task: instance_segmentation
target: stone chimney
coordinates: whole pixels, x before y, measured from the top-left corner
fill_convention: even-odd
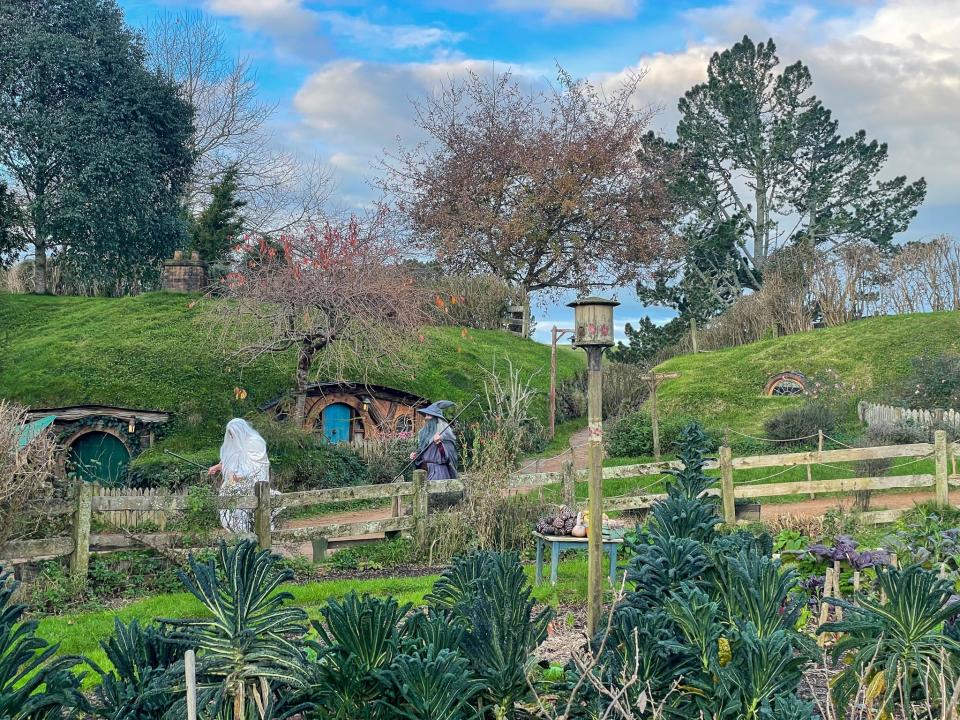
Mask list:
[[[196,251],[192,252],[189,259],[185,259],[182,250],[176,250],[172,259],[164,262],[162,281],[162,289],[167,292],[180,293],[199,293],[204,291],[209,284],[208,267],[207,263],[201,259]]]

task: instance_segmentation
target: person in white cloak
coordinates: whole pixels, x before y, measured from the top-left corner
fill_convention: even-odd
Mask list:
[[[227,423],[223,444],[220,450],[220,463],[209,468],[208,473],[211,477],[220,472],[223,479],[219,492],[219,496],[231,496],[254,495],[256,482],[270,480],[270,464],[265,439],[245,420],[236,417]],[[227,530],[234,533],[247,533],[253,531],[253,519],[251,510],[240,510],[220,509],[219,514],[221,525]],[[277,491],[272,491],[270,495],[279,495]],[[279,509],[276,509],[273,514],[274,519]]]

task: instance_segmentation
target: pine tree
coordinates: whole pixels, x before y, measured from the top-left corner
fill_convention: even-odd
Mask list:
[[[201,258],[210,262],[218,262],[223,260],[244,229],[244,219],[240,212],[247,203],[237,197],[238,187],[236,166],[230,166],[219,180],[212,185],[210,202],[192,222],[191,233],[192,249],[198,251]]]

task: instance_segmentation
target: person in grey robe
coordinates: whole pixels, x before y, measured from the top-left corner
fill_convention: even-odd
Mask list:
[[[451,401],[442,400],[416,411],[428,418],[417,436],[417,450],[411,454],[411,460],[415,460],[418,468],[426,470],[428,481],[458,478],[458,454],[454,432],[444,417],[443,410],[453,405]]]

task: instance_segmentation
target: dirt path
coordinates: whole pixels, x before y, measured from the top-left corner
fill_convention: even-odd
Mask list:
[[[820,517],[830,510],[839,507],[849,511],[853,504],[853,495],[844,498],[832,497],[810,499],[798,502],[761,504],[761,520],[771,520],[784,515],[794,515],[808,517]],[[915,504],[932,501],[933,497],[932,491],[917,491],[892,494],[874,495],[871,500],[870,510],[911,509]]]

